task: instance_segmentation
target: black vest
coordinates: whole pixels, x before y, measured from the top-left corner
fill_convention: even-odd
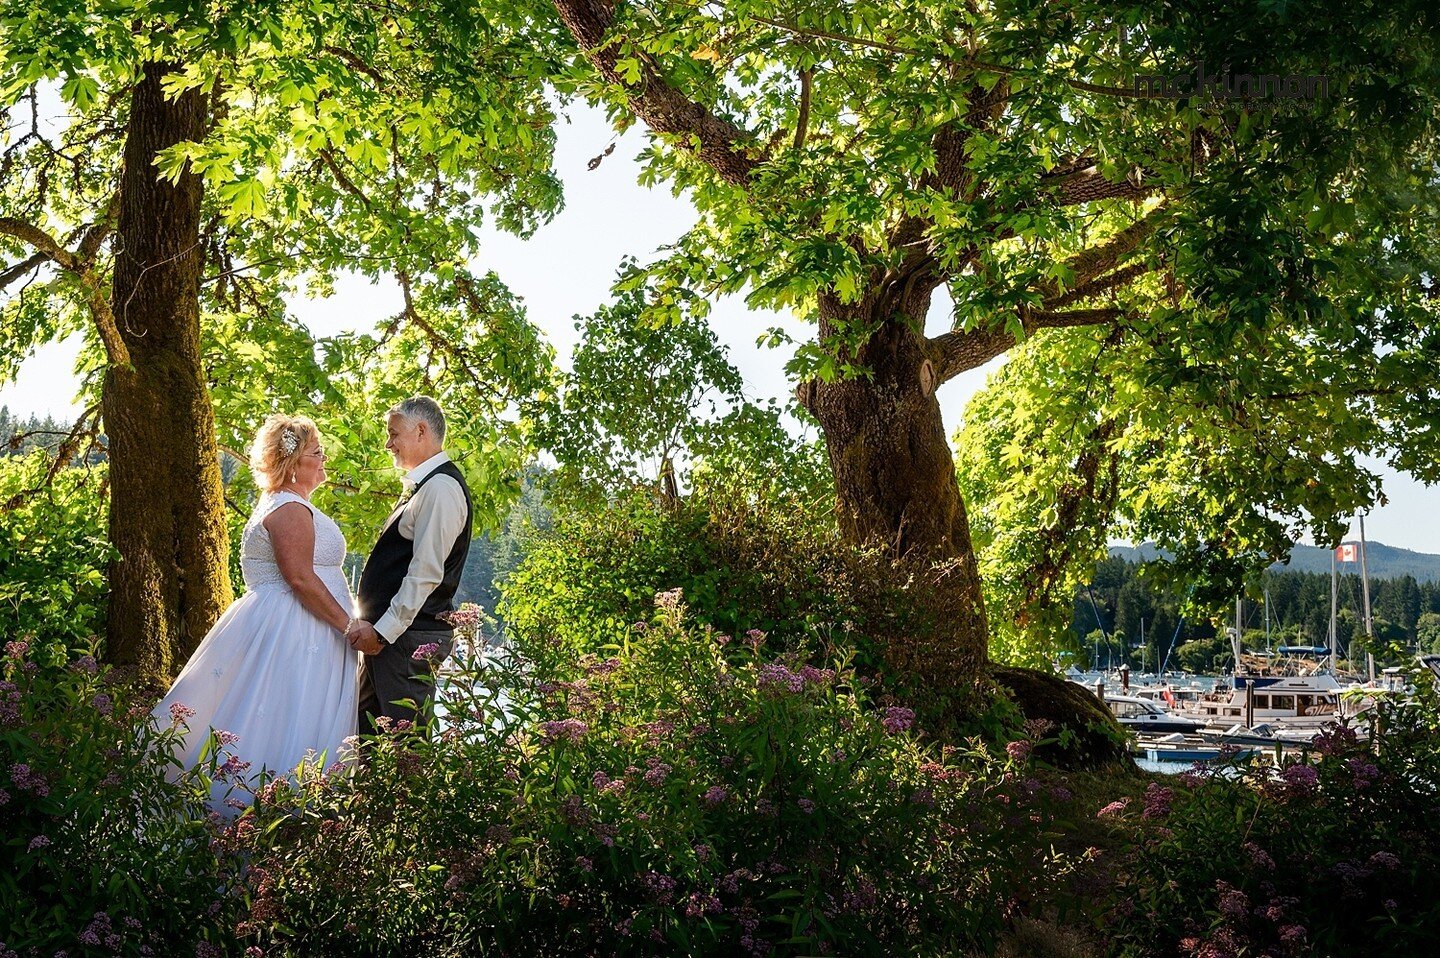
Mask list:
[[[364,566],[358,588],[359,619],[374,623],[385,614],[407,575],[415,544],[399,532],[398,517],[402,507],[397,507],[382,531]],[[444,562],[443,578],[426,600],[410,628],[426,631],[450,631],[451,625],[436,616],[454,610],[452,600],[459,586],[469,547],[473,509],[470,494],[461,472],[452,462],[444,462],[416,484],[414,495],[429,481],[439,475],[448,475],[458,482],[465,498],[466,514],[463,530],[451,546]]]

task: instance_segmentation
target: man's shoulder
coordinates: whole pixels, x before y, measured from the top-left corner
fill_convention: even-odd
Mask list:
[[[438,467],[421,485],[415,496],[431,499],[458,497],[462,499],[468,498],[467,489],[463,476],[458,469],[451,469],[452,463],[447,462]]]

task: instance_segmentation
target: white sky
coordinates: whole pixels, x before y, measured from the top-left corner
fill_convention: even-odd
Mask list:
[[[588,313],[608,299],[617,266],[626,254],[647,262],[659,247],[674,241],[695,221],[691,203],[664,190],[639,187],[636,157],[644,142],[637,126],[619,139],[616,149],[595,171],[586,170],[587,161],[603,152],[616,137],[600,112],[581,107],[569,111],[573,122],[560,126],[555,164],[565,185],[566,209],[527,242],[503,233],[489,233],[478,266],[494,270],[525,303],[531,319],[548,335],[564,365],[575,343],[574,315]],[[744,378],[751,399],[784,398],[793,388],[782,371],[790,352],[757,347],[756,338],[769,327],[782,326],[799,340],[808,337],[808,330],[794,318],[748,310],[740,300],[731,298],[715,304],[709,321]],[[1376,510],[1366,521],[1371,540],[1423,552],[1440,552],[1440,488],[1428,488],[1407,476],[1382,467],[1389,504]],[[0,385],[0,402],[16,413],[52,414],[59,419],[79,412],[74,400],[78,381],[73,370],[78,343],[46,345],[24,364],[15,383]],[[398,290],[354,278],[336,283],[336,294],[327,300],[303,300],[294,304],[295,315],[318,335],[330,335],[345,329],[369,329],[400,310]],[[951,380],[939,393],[948,431],[954,432],[965,404],[1002,359]],[[939,296],[929,320],[932,334],[945,328],[949,303]]]

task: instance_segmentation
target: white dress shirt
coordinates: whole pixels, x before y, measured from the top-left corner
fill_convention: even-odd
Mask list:
[[[387,610],[373,626],[384,641],[392,643],[410,627],[425,602],[443,578],[445,560],[463,529],[467,510],[464,494],[458,482],[450,475],[440,475],[429,481],[400,506],[393,522],[397,524],[400,535],[414,543],[413,554],[406,576]],[[403,479],[407,493],[439,466],[450,461],[449,456],[442,451],[414,468]]]

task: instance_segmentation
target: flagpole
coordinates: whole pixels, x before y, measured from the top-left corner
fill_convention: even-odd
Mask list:
[[[1363,513],[1359,516],[1360,554],[1362,577],[1362,592],[1364,607],[1364,626],[1367,638],[1366,658],[1368,678],[1372,683],[1375,679],[1375,668],[1372,650],[1374,644],[1373,623],[1368,575],[1367,548]]]

